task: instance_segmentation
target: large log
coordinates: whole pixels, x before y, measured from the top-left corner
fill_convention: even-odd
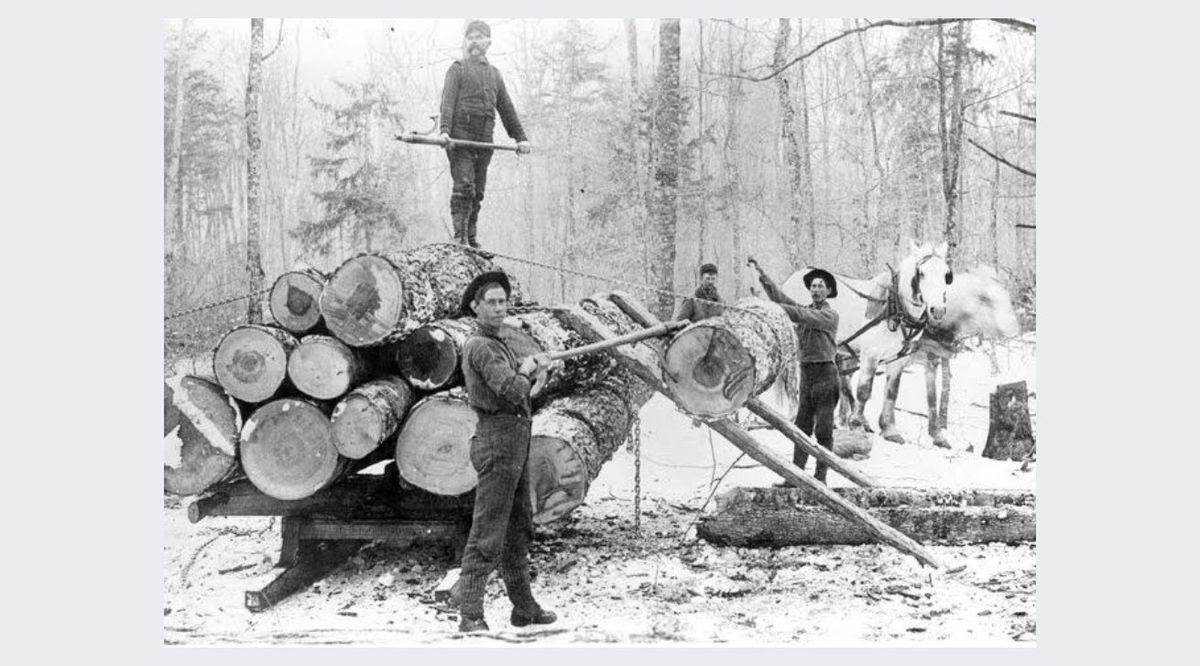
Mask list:
[[[451,391],[432,395],[418,402],[412,409],[400,429],[395,446],[395,458],[401,478],[412,485],[432,493],[442,495],[459,495],[470,491],[477,485],[478,477],[470,462],[469,453],[470,441],[478,422],[474,409],[470,407],[462,390],[456,389]]]
[[[952,544],[1032,542],[1036,540],[1035,502],[1033,493],[1028,491],[895,489],[885,488],[836,488],[834,493],[890,526],[926,543]],[[800,489],[786,488],[735,488],[718,497],[716,512],[701,518],[697,528],[698,536],[717,545],[744,547],[775,547],[822,544],[867,544],[877,540],[869,531],[822,506]]]
[[[278,393],[287,375],[288,358],[299,342],[290,332],[277,327],[251,324],[237,327],[228,332],[219,342],[214,357],[215,376],[222,387],[233,397],[249,403],[259,403],[269,400]]]
[[[557,397],[549,401],[534,414],[528,472],[535,523],[543,524],[558,520],[583,503],[589,486],[599,473],[602,467],[628,437],[639,410],[653,393],[646,383],[624,370],[617,370],[605,377],[600,385]]]
[[[197,377],[177,376],[166,380],[164,398],[164,487],[167,492],[178,495],[191,495],[200,493],[232,475],[236,469],[237,446],[242,420],[236,404],[217,384]]]
[[[502,329],[502,336],[518,360],[534,354],[544,352],[551,353],[585,345],[590,342],[566,325],[561,318],[561,311],[536,310],[511,316],[505,321],[514,325],[509,330]],[[556,394],[595,384],[602,380],[616,366],[606,354],[597,353],[553,361],[548,368],[545,380],[535,385],[530,395],[536,407],[543,401]]]
[[[397,341],[425,323],[457,315],[462,294],[475,276],[496,268],[491,262],[462,247],[444,243],[424,246],[406,252],[359,255],[343,263],[330,278],[321,295],[320,308],[328,328],[336,337],[352,346],[359,347]],[[512,302],[521,302],[520,286],[513,281]]]
[[[320,296],[328,277],[313,267],[298,270],[287,272],[280,276],[273,285],[269,297],[269,306],[272,317],[282,327],[297,335],[301,335],[312,331],[322,321],[319,305]]]
[[[339,455],[333,441],[332,427],[326,410],[310,402],[284,397],[261,406],[246,420],[241,435],[241,462],[247,477],[264,493],[277,499],[292,500],[307,497],[329,486],[346,470],[347,460]]]
[[[310,335],[303,338],[290,355],[287,366],[288,376],[296,388],[307,395],[320,400],[331,400],[341,397],[366,374],[366,363],[357,352],[336,338],[324,335]]]
[[[461,352],[466,341],[479,328],[474,318],[458,318],[435,321],[418,328],[389,350],[393,364],[401,375],[406,378],[413,387],[426,391],[438,391],[462,384],[461,364]]]
[[[385,377],[357,386],[335,407],[331,419],[335,446],[341,455],[356,460],[363,458],[377,449],[383,441],[394,434],[413,404],[415,395],[408,383],[401,377]]]
[[[794,327],[780,306],[754,297],[737,301],[734,308],[726,308],[723,315],[693,323],[675,336],[667,347],[663,363],[664,381],[680,405],[691,414],[711,418],[730,416],[750,398],[763,392],[787,371],[787,365],[797,355],[797,342]]]

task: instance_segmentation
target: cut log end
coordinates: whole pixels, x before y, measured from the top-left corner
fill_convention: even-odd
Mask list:
[[[275,395],[286,377],[288,356],[297,343],[293,335],[284,330],[260,325],[248,325],[233,329],[223,337],[218,345],[214,360],[214,368],[217,380],[230,395],[245,402],[256,403],[266,401]]]
[[[273,285],[269,298],[269,305],[272,316],[279,325],[296,334],[303,334],[313,329],[321,319],[319,301],[324,285],[321,275],[315,271],[293,271],[281,275]]]
[[[386,259],[372,255],[364,255],[347,260],[335,272],[321,293],[319,307],[329,329],[337,338],[352,346],[367,346],[384,340],[395,330],[403,314],[403,287],[401,277],[396,267]]]
[[[365,396],[349,395],[338,408],[332,420],[332,430],[335,445],[340,454],[348,458],[357,460],[363,458],[375,450],[387,435],[384,431],[385,423],[378,411]]]
[[[589,484],[589,476],[587,466],[569,440],[573,437],[593,439],[585,425],[564,421],[563,426],[555,429],[560,431],[559,435],[536,434],[531,439],[528,469],[534,523],[541,525],[558,520],[583,503]],[[539,415],[538,424],[544,431],[546,416]],[[550,418],[562,419],[562,415],[554,415]]]
[[[396,353],[396,365],[413,386],[425,390],[438,390],[451,384],[457,375],[459,368],[459,350],[453,339],[444,331],[437,327],[428,326],[418,329],[404,339]]]
[[[666,353],[663,372],[666,384],[677,398],[679,403],[692,414],[708,417],[721,417],[730,415],[740,408],[751,395],[756,383],[754,360],[735,335],[723,328],[702,323],[687,328],[675,337]]]
[[[475,412],[461,396],[447,394],[439,394],[425,399],[413,408],[398,435],[395,448],[397,465],[401,478],[415,486],[438,495],[459,495],[470,491],[477,485],[478,477],[470,462],[470,440],[476,430],[477,418]]]
[[[201,378],[185,376],[170,379],[166,382],[164,398],[164,489],[169,493],[186,496],[200,493],[229,476],[236,466],[236,446],[242,421],[236,406],[219,386]]]
[[[288,375],[297,389],[314,398],[325,400],[335,399],[345,394],[360,375],[362,364],[351,349],[336,338],[320,335],[311,335],[304,338],[290,356],[288,363]]]
[[[242,465],[250,481],[264,493],[277,499],[292,500],[307,497],[324,488],[338,477],[343,467],[343,462],[334,446],[330,421],[318,407],[304,401],[284,398],[264,405],[252,414],[242,431],[241,451]]]

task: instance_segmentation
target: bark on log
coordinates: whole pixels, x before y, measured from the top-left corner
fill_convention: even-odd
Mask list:
[[[1015,543],[1036,541],[1034,494],[1026,491],[968,490],[930,490],[875,488],[838,488],[833,491],[879,520],[921,541],[945,544],[987,543],[992,542]],[[718,545],[745,547],[775,547],[822,544],[867,544],[877,540],[868,531],[818,504],[802,490],[789,488],[735,488],[717,498],[717,511],[701,518],[697,528],[699,537]]]
[[[259,403],[269,400],[277,394],[287,375],[288,358],[298,344],[296,338],[286,330],[270,326],[251,324],[237,327],[228,332],[220,341],[215,352],[214,369],[218,382],[233,397],[249,403]]]
[[[415,388],[426,391],[444,390],[462,384],[461,363],[461,351],[466,341],[478,328],[475,318],[458,318],[435,321],[418,328],[389,350],[393,364],[401,375]]]
[[[234,474],[237,468],[236,462],[237,446],[242,420],[236,404],[219,385],[201,378],[189,376],[178,376],[166,380],[164,398],[164,487],[167,492],[178,495],[192,495],[200,493]]]
[[[303,338],[295,350],[290,354],[287,366],[288,376],[296,388],[307,395],[320,400],[331,400],[341,397],[362,379],[366,372],[366,363],[357,352],[336,338],[324,335],[310,335]]]
[[[988,433],[982,457],[998,460],[1023,460],[1036,451],[1036,447],[1028,407],[1028,395],[1026,383],[1022,381],[1015,383],[1000,385],[990,397],[990,420]]]
[[[730,416],[749,399],[761,393],[771,386],[797,354],[797,342],[794,327],[782,309],[776,304],[756,298],[746,298],[735,303],[736,309],[727,308],[722,316],[699,321],[680,332],[672,339],[665,352],[663,372],[666,384],[681,406],[691,414],[711,418]]]
[[[321,407],[302,400],[285,398],[270,402],[258,408],[247,420],[241,434],[241,462],[247,477],[264,493],[277,499],[292,500],[308,497],[332,484],[347,468],[347,460],[339,455],[333,441],[332,427],[326,411]]]
[[[413,390],[402,377],[384,377],[359,386],[353,390],[335,407],[331,419],[335,447],[343,457],[356,460],[361,459],[374,451],[389,437],[395,434],[413,404],[415,396]]]
[[[328,277],[313,267],[299,270],[285,273],[278,278],[273,285],[269,297],[269,309],[274,320],[282,327],[297,335],[301,335],[312,331],[322,321],[319,305],[320,296]]]
[[[437,495],[459,495],[474,489],[479,479],[469,459],[470,440],[477,426],[477,419],[474,409],[469,406],[461,388],[427,397],[415,405],[400,429],[395,446],[395,458],[401,478],[412,485]]]
[[[331,277],[321,295],[320,308],[328,328],[339,339],[354,347],[368,346],[397,341],[425,323],[457,315],[462,294],[472,279],[481,273],[497,269],[492,263],[465,249],[451,244],[434,244],[399,253],[359,255],[343,263]],[[512,302],[521,302],[520,286],[513,280]]]
[[[164,371],[164,379],[174,377],[187,376],[198,377],[219,384],[215,371],[215,350],[189,357],[176,359],[165,364]]]
[[[505,320],[514,326],[500,329],[502,336],[519,361],[530,355],[542,352],[556,352],[590,343],[565,324],[558,313],[548,310],[537,310],[511,316]],[[534,385],[531,395],[535,408],[554,395],[581,387],[595,385],[605,377],[616,366],[607,354],[597,353],[554,361],[550,364],[545,381]]]

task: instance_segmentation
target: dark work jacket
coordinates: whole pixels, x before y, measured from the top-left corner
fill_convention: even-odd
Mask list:
[[[468,339],[464,346],[461,365],[470,406],[484,414],[509,414],[529,418],[531,414],[530,393],[531,379],[517,372],[519,366],[516,357],[499,336],[497,329],[480,324],[479,332]]]
[[[528,141],[499,71],[484,58],[478,61],[468,58],[453,63],[448,69],[443,89],[440,113],[440,132],[448,134],[452,138],[491,142],[495,119],[497,110],[509,136],[519,142]]]
[[[789,297],[767,276],[761,274],[760,281],[770,299],[780,305],[797,327],[799,339],[799,354],[801,363],[836,362],[836,338],[840,315],[825,301],[819,307],[815,305],[802,306]]]

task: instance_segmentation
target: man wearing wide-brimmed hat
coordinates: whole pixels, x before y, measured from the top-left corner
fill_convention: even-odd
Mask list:
[[[442,93],[439,127],[442,139],[461,139],[491,144],[497,110],[509,136],[517,142],[517,154],[529,153],[531,148],[499,70],[487,61],[486,54],[491,42],[491,26],[480,20],[471,20],[465,29],[463,57],[448,68]],[[479,248],[476,238],[477,222],[486,185],[488,169],[494,150],[460,146],[447,149],[453,185],[450,208],[456,242]]]
[[[836,343],[839,315],[829,304],[828,299],[837,297],[837,284],[833,275],[824,269],[815,268],[803,274],[803,283],[810,293],[812,304],[808,306],[801,305],[785,295],[751,258],[750,263],[758,270],[760,282],[770,299],[781,306],[796,325],[799,338],[800,383],[799,408],[796,419],[797,427],[810,436],[815,434],[818,444],[832,451],[834,411],[839,399],[839,380],[836,362]],[[804,469],[809,455],[795,444],[793,460],[796,466]],[[817,461],[815,476],[821,482],[826,481],[827,464]]]
[[[556,615],[541,608],[533,596],[530,583],[528,552],[533,535],[531,498],[526,473],[531,434],[531,387],[544,380],[549,358],[541,353],[519,361],[498,334],[513,290],[507,274],[496,270],[476,277],[463,294],[460,315],[475,317],[479,329],[464,345],[461,364],[469,403],[479,419],[470,447],[470,460],[478,475],[472,523],[463,556],[460,576],[452,595],[461,612],[460,631],[487,631],[483,610],[484,589],[491,572],[498,567],[513,607],[510,619],[514,626],[554,623]]]

